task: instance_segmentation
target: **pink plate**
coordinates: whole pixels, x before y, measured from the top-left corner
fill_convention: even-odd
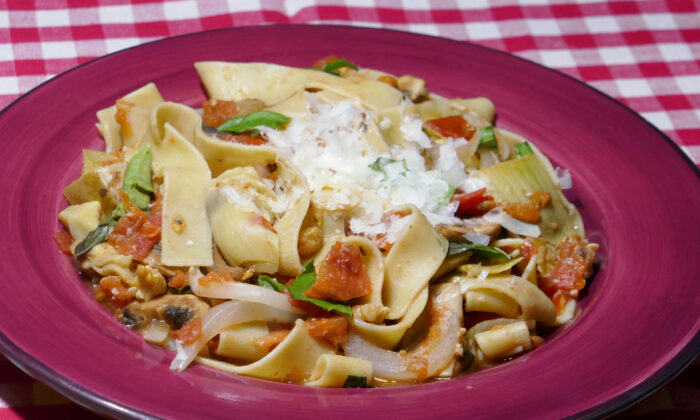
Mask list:
[[[2,198],[0,279],[0,349],[16,364],[72,399],[99,412],[115,416],[186,418],[308,417],[323,414],[324,418],[393,417],[524,417],[553,418],[606,415],[617,411],[660,387],[693,359],[700,347],[700,296],[698,292],[700,220],[700,179],[698,171],[670,140],[622,104],[564,75],[507,54],[466,43],[393,31],[329,26],[263,26],[204,32],[162,40],[97,59],[56,77],[20,98],[0,114],[4,164],[0,168],[0,194]],[[167,369],[173,353],[146,345],[138,335],[122,326],[93,299],[68,258],[59,252],[51,236],[58,228],[57,214],[66,204],[59,191],[79,174],[82,148],[103,148],[95,126],[95,112],[149,81],[155,82],[166,99],[196,106],[205,98],[192,63],[201,60],[256,61],[305,66],[333,52],[362,66],[424,77],[430,90],[448,96],[487,96],[497,104],[498,125],[520,133],[538,145],[556,164],[570,169],[575,187],[566,193],[581,210],[592,241],[600,242],[600,268],[582,300],[581,314],[571,327],[556,332],[541,348],[502,366],[468,376],[436,383],[387,389],[315,389],[236,376],[196,365],[180,375]]]

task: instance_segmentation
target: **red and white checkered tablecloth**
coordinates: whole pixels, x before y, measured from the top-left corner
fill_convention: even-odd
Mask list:
[[[276,23],[328,23],[396,29],[468,41],[509,52],[567,73],[622,101],[664,132],[687,153],[696,165],[700,165],[700,0],[639,1],[603,0],[556,1],[540,0],[291,0],[195,0],[174,1],[128,0],[0,0],[0,109],[38,84],[85,61],[128,47],[164,37],[196,31],[226,27]],[[89,417],[90,413],[72,404],[24,374],[0,356],[0,419],[45,416]],[[645,413],[683,415],[700,418],[700,386],[697,362],[674,381],[621,416],[626,418]]]

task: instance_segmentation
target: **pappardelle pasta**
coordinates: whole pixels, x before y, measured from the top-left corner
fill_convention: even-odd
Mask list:
[[[142,335],[146,341],[175,351],[171,369],[182,371],[194,361],[224,371],[260,378],[321,387],[358,387],[409,384],[459,376],[510,360],[543,344],[545,332],[573,320],[579,295],[591,275],[597,244],[588,243],[579,213],[561,192],[572,185],[567,171],[554,168],[536,146],[515,133],[494,127],[495,107],[487,98],[447,99],[427,90],[425,81],[412,75],[397,76],[359,67],[346,60],[328,56],[307,69],[260,63],[195,62],[208,98],[200,110],[165,100],[151,83],[117,100],[114,106],[97,112],[97,127],[106,144],[106,151],[84,150],[82,174],[62,191],[69,204],[58,216],[64,228],[54,236],[61,250],[73,255],[99,301],[111,309],[122,323]]]

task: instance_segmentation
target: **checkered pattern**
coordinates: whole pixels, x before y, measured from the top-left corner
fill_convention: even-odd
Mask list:
[[[639,1],[601,0],[562,1],[558,0],[294,0],[204,0],[200,1],[102,0],[0,0],[0,109],[44,80],[90,59],[151,40],[195,31],[234,26],[276,23],[331,23],[396,29],[469,41],[512,53],[562,71],[584,81],[629,105],[680,145],[696,164],[700,164],[700,3],[696,0]],[[17,416],[19,412],[4,408],[39,404],[34,398],[16,396],[31,391],[35,397],[37,390],[21,374],[4,375],[9,363],[0,361],[0,418]],[[699,390],[694,387],[696,411]]]

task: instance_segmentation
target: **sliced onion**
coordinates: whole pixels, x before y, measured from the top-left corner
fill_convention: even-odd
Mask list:
[[[567,169],[563,169],[558,166],[555,170],[560,187],[563,190],[572,188],[572,179],[570,173]]]
[[[198,269],[191,268],[189,274],[190,287],[194,294],[201,297],[225,299],[262,303],[285,311],[297,314],[303,314],[304,312],[290,304],[286,294],[277,292],[273,290],[263,287],[246,283],[225,281],[226,282],[210,282],[206,287],[201,285],[199,281],[203,276]]]
[[[298,317],[294,314],[260,303],[236,301],[230,301],[214,307],[202,315],[202,331],[197,341],[191,344],[183,345],[179,340],[175,340],[177,352],[170,366],[171,370],[183,371],[194,359],[199,352],[206,344],[210,340],[222,331],[234,325],[255,321],[271,321],[291,323]]]
[[[518,220],[506,213],[501,207],[497,207],[487,213],[483,217],[483,219],[490,222],[499,224],[504,228],[516,234],[531,237],[538,237],[541,233],[539,226]]]
[[[374,376],[396,381],[408,381],[421,379],[418,372],[409,369],[411,360],[417,357],[424,357],[429,362],[425,377],[433,377],[440,373],[453,358],[459,342],[462,317],[462,296],[458,285],[449,283],[431,287],[431,304],[438,314],[425,339],[408,352],[404,353],[395,352],[377,347],[353,332],[349,334],[347,343],[343,347],[345,354],[349,356],[361,358],[372,362]]]
[[[473,232],[468,232],[463,235],[467,240],[468,240],[473,243],[481,245],[488,246],[491,240],[490,236],[482,233]]]

